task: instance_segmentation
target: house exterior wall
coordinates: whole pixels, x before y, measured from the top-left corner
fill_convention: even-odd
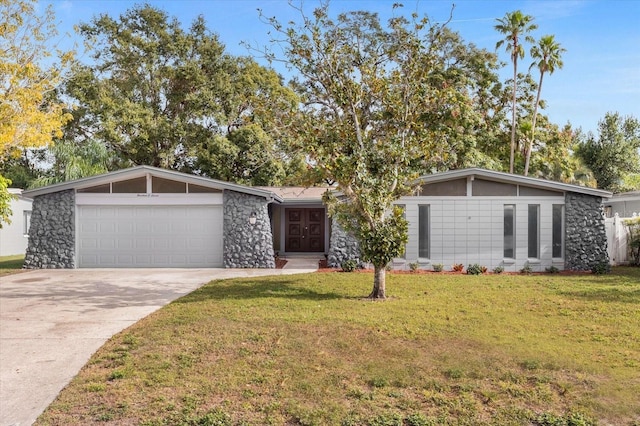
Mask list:
[[[334,218],[332,222],[330,238],[330,242],[327,260],[328,267],[339,268],[344,261],[352,259],[360,263],[360,254],[359,244],[355,237],[345,231]]]
[[[565,218],[566,228],[566,241],[565,245],[566,269],[577,270],[590,270],[597,265],[609,263],[603,206],[601,198],[592,196],[574,193],[567,193]]]
[[[262,197],[226,190],[223,196],[224,222],[223,226],[224,244],[224,266],[228,268],[275,268],[275,261],[272,232],[268,210],[268,202]],[[256,224],[251,224],[249,220],[253,213],[256,217]]]
[[[19,196],[11,202],[10,208],[12,212],[11,223],[3,223],[0,229],[0,256],[5,256],[25,254],[28,243],[28,235],[25,234],[25,218],[24,211],[32,211],[32,200]],[[11,193],[18,195],[17,193],[13,193],[13,189],[10,189]]]
[[[469,265],[477,263],[491,270],[499,266],[503,267],[505,271],[518,271],[527,265],[534,271],[542,271],[546,268],[553,266],[564,269],[564,258],[552,258],[552,213],[553,205],[566,203],[563,196],[525,197],[402,197],[397,203],[405,206],[405,214],[409,224],[409,236],[404,258],[394,260],[394,267],[407,268],[409,263],[418,262],[421,268],[430,269],[436,264],[442,264],[445,270],[450,270],[453,264]],[[515,253],[513,258],[504,258],[504,205],[515,205]],[[539,256],[533,259],[528,256],[528,205],[539,205]],[[419,257],[419,205],[429,205],[429,241],[430,251],[428,259]]]
[[[24,263],[24,268],[31,269],[43,268],[41,269],[75,268],[75,195],[73,190],[67,190],[38,196],[33,200],[29,240]]]

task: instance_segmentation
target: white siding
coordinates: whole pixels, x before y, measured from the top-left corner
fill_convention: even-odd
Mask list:
[[[32,205],[32,200],[24,197],[19,197],[16,199],[11,200],[10,207],[12,211],[11,219],[11,224],[3,223],[0,229],[0,256],[5,256],[25,254],[28,242],[28,237],[24,232],[25,224],[24,211],[31,211]],[[14,195],[20,194],[13,189],[9,191]]]
[[[406,258],[407,263],[418,261],[421,267],[430,269],[433,264],[443,263],[445,270],[450,270],[452,265],[460,263],[466,266],[476,263],[491,269],[502,265],[506,271],[518,271],[528,263],[534,271],[542,271],[550,266],[563,267],[562,259],[553,264],[552,257],[552,204],[564,204],[564,197],[446,197],[427,197],[415,196],[401,198],[398,203],[406,206],[406,216],[409,222],[409,240],[407,245]],[[505,204],[514,204],[516,208],[516,225],[515,236],[516,242],[515,259],[511,261],[503,258],[503,217]],[[540,204],[540,259],[528,259],[528,204]],[[430,205],[430,239],[431,255],[430,259],[418,259],[418,205]]]

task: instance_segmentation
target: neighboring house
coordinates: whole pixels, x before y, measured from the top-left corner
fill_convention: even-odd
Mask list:
[[[0,256],[5,256],[25,254],[28,242],[28,236],[32,206],[32,200],[24,196],[22,189],[10,188],[8,190],[10,194],[14,195],[14,199],[11,202],[10,206],[12,213],[10,219],[11,223],[3,223],[0,229]]]
[[[605,209],[606,217],[615,217],[617,215],[622,218],[628,218],[640,215],[640,190],[634,191],[614,194],[610,199],[605,202]]]
[[[328,188],[255,188],[144,166],[128,169],[33,190],[25,193],[34,199],[30,240],[24,266],[32,268],[127,267],[275,267],[274,256],[308,253],[327,257],[330,265],[337,266],[344,260],[358,257],[357,242],[328,218],[321,196]],[[447,268],[456,263],[468,264],[477,263],[491,268],[502,266],[507,270],[517,270],[529,264],[535,271],[550,267],[583,270],[608,261],[602,199],[611,196],[610,192],[479,169],[465,169],[426,176],[420,179],[419,192],[414,196],[404,197],[396,203],[404,207],[409,224],[409,240],[403,258],[394,260],[394,266],[400,268],[417,261],[424,269],[441,262]]]

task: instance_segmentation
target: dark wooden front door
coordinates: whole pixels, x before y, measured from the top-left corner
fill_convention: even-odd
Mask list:
[[[286,243],[285,250],[288,252],[324,252],[324,238],[325,212],[323,208],[285,208],[285,239]]]

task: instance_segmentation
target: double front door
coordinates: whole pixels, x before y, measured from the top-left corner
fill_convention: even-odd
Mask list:
[[[322,208],[285,208],[285,239],[286,245],[285,250],[288,252],[325,252],[324,242],[325,226],[325,210]]]

